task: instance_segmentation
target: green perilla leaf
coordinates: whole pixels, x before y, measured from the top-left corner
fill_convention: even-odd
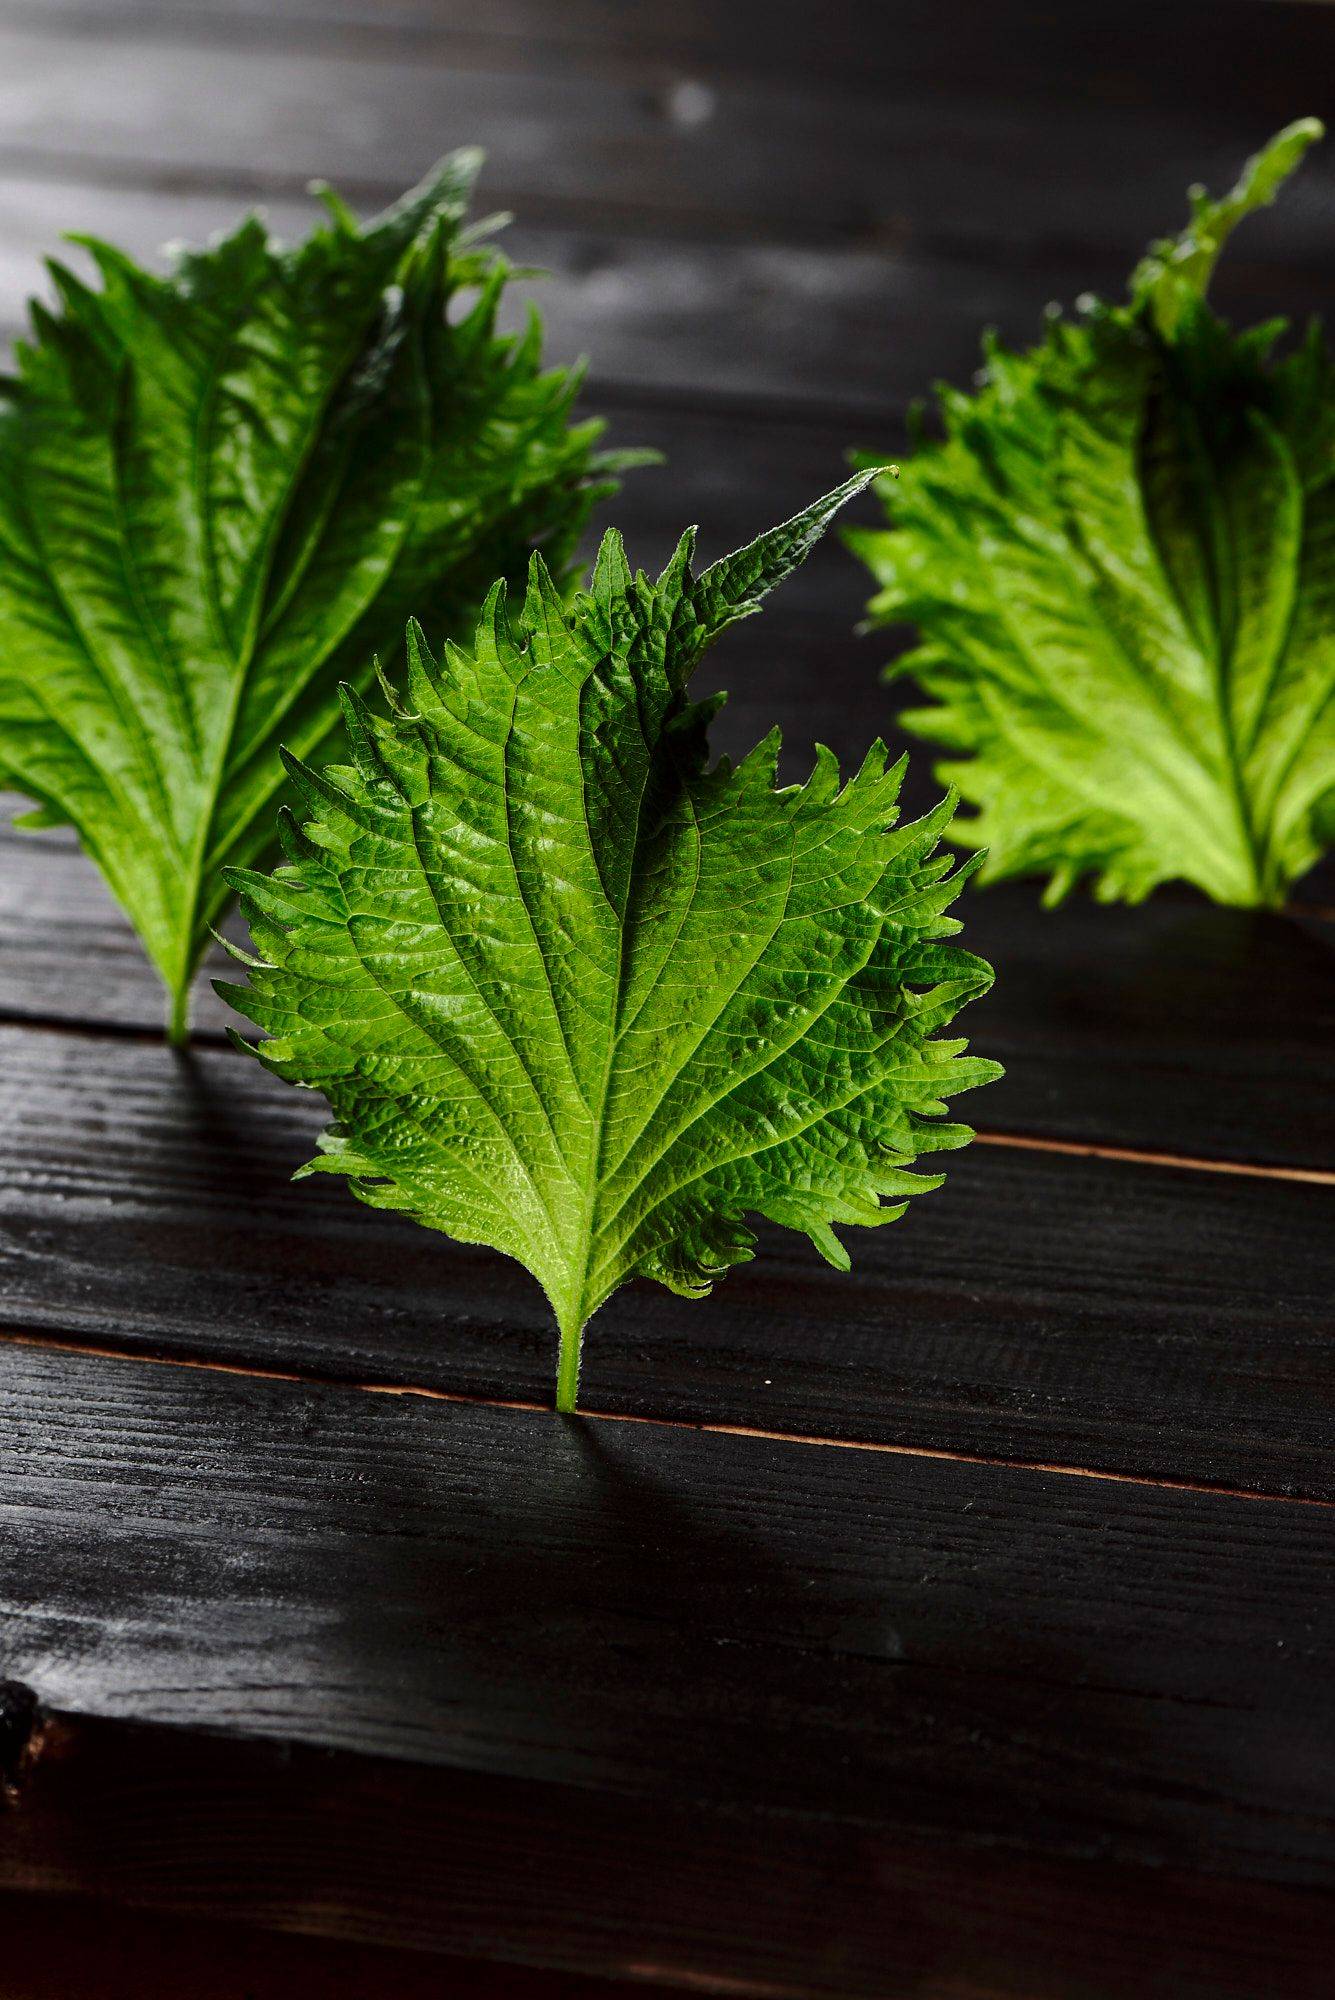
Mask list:
[[[900,775],[878,743],[847,783],[825,749],[805,785],[776,789],[777,733],[738,765],[707,763],[706,729],[719,700],[691,703],[685,685],[704,648],[790,571],[865,475],[696,578],[689,533],[656,583],[630,572],[617,534],[605,536],[588,589],[567,606],[535,556],[521,613],[511,621],[502,584],[490,594],[470,652],[448,644],[439,663],[413,625],[404,698],[384,717],[345,694],[352,764],[318,773],[292,763],[306,809],[285,828],[288,863],[271,874],[232,871],[257,948],[248,986],[219,989],[266,1033],[257,1053],[277,1075],[324,1091],[336,1115],[312,1168],[347,1175],[362,1199],[517,1258],[544,1286],[561,1330],[558,1406],[574,1408],[582,1328],[617,1288],[638,1273],[691,1297],[752,1251],[751,1213],[805,1232],[832,1264],[848,1267],[835,1225],[888,1222],[936,1179],[909,1172],[918,1156],[965,1143],[969,1129],[943,1120],[944,1098],[998,1073],[938,1034],[991,980],[991,968],[945,941],[960,927],[943,913],[969,872],[935,851],[954,802],[896,829]]]
[[[535,544],[560,574],[600,487],[594,426],[569,421],[576,376],[541,370],[537,322],[521,338],[498,338],[494,318],[508,268],[461,229],[480,155],[449,157],[418,190],[364,230],[328,195],[329,220],[296,249],[274,244],[256,217],[157,278],[105,243],[85,242],[102,282],[95,289],[53,264],[59,311],[33,305],[33,335],[0,393],[0,777],[35,800],[42,823],[71,822],[137,929],[171,996],[174,1029],[184,1032],[190,980],[226,897],[220,865],[262,859],[272,847],[279,739],[315,758],[338,719],[338,681],[366,682],[375,650],[395,644],[411,611],[445,631],[468,631],[495,575],[520,576]]]
[[[1137,900],[1163,881],[1183,877],[1223,904],[1277,904],[1335,836],[1335,376],[1318,332],[1282,359],[1273,354],[1280,323],[1237,334],[1208,311],[1203,294],[1226,236],[1249,212],[1272,198],[1322,128],[1307,119],[1281,133],[1218,203],[1194,190],[1192,222],[1179,240],[1157,244],[1137,269],[1127,306],[1085,301],[1079,322],[1054,317],[1040,346],[1018,355],[991,342],[979,393],[942,392],[944,440],[921,447],[881,489],[891,527],[848,536],[881,585],[869,609],[875,622],[912,621],[922,642],[895,664],[927,697],[904,724],[954,754],[939,770],[979,812],[958,833],[989,848],[984,878],[1047,874],[1051,901],[1089,874],[1101,898]]]

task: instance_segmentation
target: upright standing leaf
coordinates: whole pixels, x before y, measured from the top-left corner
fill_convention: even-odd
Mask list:
[[[272,838],[280,736],[304,756],[317,756],[336,719],[339,678],[365,683],[376,649],[395,642],[411,609],[445,630],[467,631],[494,576],[520,574],[535,543],[560,571],[588,514],[595,426],[570,427],[573,376],[541,372],[536,321],[522,339],[498,339],[493,322],[507,270],[497,255],[470,247],[459,232],[479,156],[461,152],[390,212],[362,230],[331,195],[329,221],[296,250],[272,244],[257,218],[156,278],[107,245],[87,242],[103,283],[95,290],[53,264],[60,312],[33,305],[34,335],[0,393],[0,778],[39,801],[41,823],[71,822],[129,915],[170,992],[174,1032],[184,1032],[190,980],[225,897],[220,864],[261,859]]]
[[[259,953],[247,987],[219,987],[268,1037],[257,1052],[278,1075],[325,1092],[337,1116],[312,1167],[349,1176],[361,1198],[517,1258],[543,1285],[560,1325],[559,1407],[574,1407],[583,1325],[622,1283],[640,1273],[693,1297],[751,1251],[750,1212],[803,1231],[841,1269],[849,1261],[832,1225],[890,1221],[912,1193],[938,1183],[907,1171],[917,1155],[965,1143],[968,1128],[942,1122],[943,1098],[997,1073],[936,1033],[992,979],[989,967],[943,941],[960,926],[942,914],[969,871],[933,854],[953,804],[893,832],[902,766],[888,771],[879,743],[847,784],[823,749],[805,786],[775,789],[776,733],[737,767],[707,763],[706,727],[719,702],[690,703],[685,684],[706,646],[799,562],[837,507],[869,474],[695,578],[689,533],[656,583],[629,571],[618,536],[605,536],[588,591],[567,608],[535,556],[521,617],[510,623],[503,584],[491,592],[470,653],[448,644],[438,665],[416,626],[409,633],[406,705],[381,718],[346,694],[353,764],[317,775],[294,763],[307,823],[286,822],[288,864],[272,874],[232,873]]]
[[[929,697],[904,723],[958,756],[940,769],[980,811],[962,832],[989,845],[988,876],[1046,873],[1053,901],[1087,873],[1105,899],[1138,899],[1167,878],[1183,877],[1225,904],[1277,904],[1335,835],[1335,375],[1318,333],[1284,359],[1273,356],[1279,322],[1236,335],[1207,310],[1203,291],[1230,230],[1273,195],[1321,129],[1308,119],[1279,134],[1222,202],[1194,193],[1192,222],[1180,240],[1157,244],[1137,270],[1126,307],[1086,303],[1082,322],[1054,319],[1041,346],[1020,356],[990,344],[984,386],[975,397],[943,392],[944,441],[922,447],[882,491],[892,529],[850,535],[882,586],[870,609],[877,622],[913,621],[923,642],[895,664]]]

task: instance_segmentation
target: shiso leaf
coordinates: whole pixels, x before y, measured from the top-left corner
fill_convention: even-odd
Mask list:
[[[776,787],[777,731],[737,765],[708,762],[706,728],[720,698],[693,704],[685,685],[704,648],[799,563],[838,505],[868,482],[865,473],[746,549],[695,576],[689,532],[656,582],[631,572],[618,534],[605,535],[587,590],[566,604],[541,557],[532,559],[524,602],[512,614],[502,582],[489,593],[471,647],[432,652],[419,626],[410,626],[405,684],[386,715],[345,693],[349,763],[319,773],[293,765],[304,808],[284,823],[288,862],[272,873],[230,870],[255,942],[247,985],[218,988],[265,1035],[255,1053],[278,1076],[325,1092],[335,1115],[308,1170],[345,1175],[361,1199],[518,1259],[544,1287],[559,1325],[558,1407],[574,1408],[584,1325],[617,1288],[638,1274],[698,1298],[727,1267],[752,1255],[751,1215],[803,1231],[833,1265],[849,1266],[835,1227],[889,1222],[940,1177],[910,1171],[920,1157],[964,1144],[970,1130],[945,1118],[945,1098],[999,1073],[944,1033],[960,1007],[991,984],[991,969],[949,941],[960,925],[944,913],[973,869],[937,852],[954,800],[911,825],[896,825],[901,773],[878,742],[850,779],[823,748],[805,785]]]
[[[1054,902],[1085,877],[1104,900],[1137,900],[1168,879],[1185,879],[1222,904],[1277,905],[1335,837],[1335,380],[1320,332],[1284,352],[1281,322],[1237,333],[1210,312],[1204,294],[1220,250],[1239,221],[1273,198],[1322,128],[1307,118],[1279,133],[1220,202],[1193,192],[1191,221],[1180,238],[1156,244],[1136,270],[1125,306],[1086,301],[1079,319],[1053,318],[1041,344],[1022,354],[990,341],[979,393],[942,392],[943,438],[917,448],[897,481],[879,483],[891,527],[849,535],[880,585],[869,609],[875,623],[916,625],[920,640],[890,671],[911,678],[923,698],[902,721],[949,754],[937,771],[978,811],[957,823],[957,838],[989,849],[983,879],[1044,874]]]
[[[455,153],[397,206],[363,228],[336,197],[326,196],[327,220],[293,249],[273,242],[256,216],[156,277],[109,244],[81,239],[101,282],[90,285],[54,262],[55,311],[34,303],[32,338],[19,346],[16,375],[0,386],[0,780],[36,801],[42,824],[70,822],[132,921],[169,991],[172,1031],[184,1034],[191,976],[228,896],[220,865],[261,861],[272,848],[280,737],[305,759],[318,759],[339,719],[338,681],[367,682],[376,650],[395,643],[411,611],[445,632],[468,633],[494,576],[521,577],[535,545],[560,577],[610,466],[594,454],[598,426],[570,420],[576,373],[542,370],[536,324],[520,337],[498,335],[495,317],[508,272],[498,253],[465,242],[463,223],[480,155]]]

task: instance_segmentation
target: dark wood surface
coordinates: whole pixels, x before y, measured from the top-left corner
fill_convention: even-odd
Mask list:
[[[997,985],[962,1021],[978,1048],[1006,1064],[1005,1078],[962,1104],[963,1114],[986,1132],[1332,1175],[1335,1157],[1335,921],[1303,910],[1281,915],[1219,909],[1186,892],[1165,891],[1143,909],[1103,908],[1081,897],[1054,912],[1042,910],[1032,884],[1006,884],[970,896],[964,908],[968,944],[997,968]],[[160,985],[98,878],[67,833],[22,834],[0,825],[0,1019],[157,1037],[163,1011]],[[195,994],[194,1017],[200,1047],[220,1047],[235,1016],[214,994],[206,975]],[[846,711],[823,736],[875,731],[875,696],[851,677],[844,689]],[[800,671],[788,674],[770,701],[796,715],[802,700]],[[758,689],[744,697],[755,718],[739,741],[757,741],[765,697]],[[219,950],[206,973],[231,977],[234,970]],[[820,671],[814,643],[809,670]]]
[[[802,1237],[766,1227],[757,1261],[730,1274],[705,1309],[643,1283],[621,1292],[591,1324],[582,1393],[588,1409],[974,1453],[1335,1499],[1335,1375],[1330,1348],[1332,1185],[986,1144],[949,1161],[947,1183],[902,1223],[857,1240],[854,1278],[829,1271]],[[355,1203],[333,1180],[288,1186],[290,1173],[312,1154],[323,1108],[227,1050],[171,1058],[152,1040],[0,1029],[0,1111],[11,1149],[0,1161],[0,1326],[13,1333],[337,1378],[525,1401],[549,1400],[555,1341],[545,1300],[519,1267]]]
[[[1335,1942],[1335,1690],[1330,1575],[1335,1512],[1335,868],[1318,870],[1285,916],[1250,917],[1167,891],[1141,910],[1040,909],[1027,885],[968,897],[965,938],[999,970],[968,1031],[1009,1073],[968,1106],[984,1137],[900,1225],[857,1241],[849,1279],[776,1230],[705,1306],[632,1286],[591,1327],[584,1419],[548,1416],[552,1335],[535,1288],[515,1267],[361,1208],[329,1181],[291,1188],[320,1111],[223,1045],[224,1010],[202,986],[192,1056],[164,1052],[156,984],[70,839],[0,832],[0,1680],[0,1920],[25,1946],[0,1957],[0,2000],[89,1992],[93,1953],[66,1896],[117,1906],[100,1964],[108,1991],[146,1913],[139,1992],[178,1992],[192,1934],[220,1990],[252,1991],[243,1924],[287,1932],[253,1990],[608,1996],[629,1977],[693,1990],[943,2000],[1299,2000],[1328,1993]],[[140,251],[222,227],[252,198],[294,234],[313,172],[374,207],[457,142],[486,144],[483,206],[514,206],[513,255],[551,267],[541,296],[554,355],[590,354],[589,405],[669,464],[631,476],[615,511],[637,561],[659,562],[688,519],[717,553],[834,483],[852,445],[903,450],[905,409],[938,376],[967,381],[983,323],[1025,340],[1049,299],[1118,288],[1146,239],[1179,221],[1189,180],[1222,187],[1271,128],[1324,104],[1335,57],[1335,7],[1281,4],[734,7],[437,0],[0,0],[0,339],[13,332],[61,228],[94,228]],[[777,719],[795,775],[822,739],[848,761],[895,725],[882,636],[858,637],[863,574],[833,543],[707,666],[732,693],[719,742],[743,750]],[[1281,207],[1248,225],[1219,289],[1239,315],[1331,310],[1335,149],[1323,151]],[[915,809],[936,795],[921,751],[906,788]]]
[[[340,1938],[263,1931],[230,1923],[54,1893],[39,1898],[14,1891],[0,1895],[0,1933],[4,1938],[4,2000],[144,2000],[144,1995],[190,1996],[190,2000],[410,2000],[589,2000],[653,2000],[669,1991],[653,1982],[609,1980],[436,1955]],[[121,1773],[122,1803],[129,1790]]]
[[[444,1966],[436,1990],[489,2000],[492,1990],[526,2000],[594,2000],[597,1990],[561,1977],[506,1986],[516,1962],[572,1972],[609,1961],[627,1972],[626,2000],[648,1978],[677,1990],[789,2000],[789,1996],[906,1995],[921,2000],[1079,2000],[1112,1992],[1159,2000],[1324,2000],[1330,1989],[1326,1891],[1175,1866],[1147,1868],[942,1840],[913,1840],[844,1820],[718,1812],[692,1799],[650,1800],[272,1742],[50,1715],[5,1853],[9,1878],[42,1895],[95,1885],[115,1906],[231,1914],[356,1942],[411,1939],[417,1951],[489,1950],[506,1961],[491,1983]],[[394,1957],[367,1991],[416,2000]]]
[[[271,1917],[337,1884],[335,1927],[360,1936],[393,1906],[404,1940],[458,1949],[461,1934],[609,1969],[649,1959],[668,1973],[778,1980],[782,1990],[878,1994],[905,1969],[893,1942],[902,1873],[939,1848],[958,1882],[962,1847],[978,1854],[984,1882],[1024,1875],[1031,1859],[1136,1878],[1163,1867],[1231,1878],[1239,1909],[1285,1909],[1296,1928],[1276,1960],[1290,1969],[1332,1884],[1329,1509],[1101,1481],[650,1425],[619,1425],[12,1349],[0,1505],[15,1548],[4,1601],[17,1677],[41,1682],[53,1716],[0,1847],[14,1880],[83,1880],[185,1904],[263,1897]],[[76,1813],[42,1801],[69,1783],[62,1716],[70,1715]],[[514,1832],[536,1827],[562,1858],[552,1876]],[[87,1622],[111,1573],[118,1578],[118,1617]],[[134,1726],[127,1749],[89,1721]]]

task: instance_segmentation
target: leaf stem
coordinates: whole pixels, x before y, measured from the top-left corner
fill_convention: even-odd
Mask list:
[[[188,1045],[190,1028],[189,1020],[191,983],[188,977],[169,991],[169,1003],[167,1015],[167,1040],[171,1046],[179,1048]]]
[[[556,1396],[556,1410],[562,1413],[574,1413],[577,1406],[583,1331],[583,1319],[576,1313],[557,1315],[560,1339]]]

